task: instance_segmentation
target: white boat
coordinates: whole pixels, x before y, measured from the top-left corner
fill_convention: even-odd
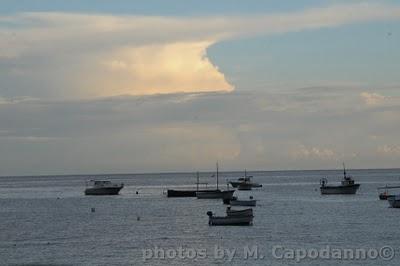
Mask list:
[[[239,190],[251,190],[251,188],[257,188],[262,187],[262,185],[257,183],[252,182],[252,176],[247,176],[247,172],[245,169],[245,173],[244,177],[238,178],[237,180],[233,180],[229,181],[229,183],[232,187],[237,188],[239,188]],[[242,188],[239,187],[242,185]]]
[[[238,226],[241,225],[251,225],[253,221],[253,216],[225,216],[223,217],[213,216],[213,213],[210,211],[206,213],[209,217],[209,225],[212,226],[232,225]]]
[[[91,180],[86,182],[87,187],[84,191],[85,195],[118,195],[120,191],[124,186],[124,184],[122,183],[112,183],[111,181],[101,180]]]
[[[230,205],[233,206],[256,206],[256,202],[258,202],[252,198],[254,197],[250,197],[249,200],[242,200],[234,199],[230,200]]]
[[[387,199],[389,203],[390,207],[395,208],[400,208],[400,195],[394,195],[396,196],[391,196],[387,197]]]
[[[320,180],[320,190],[322,195],[347,194],[355,194],[359,188],[361,184],[356,184],[354,180],[353,180],[351,176],[347,176],[346,173],[345,165],[343,163],[344,171],[344,175],[340,185],[327,185],[328,183],[327,179],[324,178]]]
[[[230,208],[232,207],[227,207],[226,212],[227,216],[253,216],[253,212],[252,208],[245,209],[241,210],[234,210]]]

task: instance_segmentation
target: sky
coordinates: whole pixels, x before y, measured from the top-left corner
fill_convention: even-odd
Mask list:
[[[199,171],[212,170],[218,160],[221,170],[244,170],[338,169],[344,161],[349,168],[395,168],[400,166],[400,30],[400,2],[387,0],[377,1],[306,0],[292,1],[165,1],[161,0],[139,1],[113,1],[1,0],[0,12],[0,175],[35,175]]]

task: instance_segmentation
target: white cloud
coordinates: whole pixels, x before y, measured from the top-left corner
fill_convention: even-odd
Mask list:
[[[219,91],[229,91],[233,89],[219,69],[207,57],[207,48],[214,43],[232,38],[281,33],[338,26],[350,23],[360,23],[366,21],[400,19],[400,7],[381,4],[348,4],[303,10],[298,12],[252,16],[188,17],[159,17],[95,15],[49,12],[45,13],[22,13],[11,16],[0,16],[0,31],[0,66],[7,71],[0,71],[0,78],[7,81],[2,85],[13,87],[16,95],[26,95],[44,97],[92,97],[122,94],[138,95],[160,93]],[[11,68],[14,73],[20,73],[17,77],[11,73]]]
[[[315,147],[308,147],[304,145],[300,145],[290,151],[290,154],[293,158],[298,159],[327,159],[332,159],[336,156],[336,152],[331,149],[325,148]]]
[[[382,155],[400,155],[400,145],[389,145],[385,144],[383,145],[378,147],[377,152]]]
[[[370,106],[378,105],[382,103],[383,103],[386,98],[386,97],[381,95],[377,93],[362,92],[360,95],[362,99],[366,105],[372,105]]]

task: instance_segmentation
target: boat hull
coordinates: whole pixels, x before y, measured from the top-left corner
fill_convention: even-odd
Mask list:
[[[196,192],[215,192],[220,190],[169,190],[171,189],[167,190],[167,197],[196,197]]]
[[[231,206],[256,206],[256,200],[231,200],[230,203]]]
[[[200,192],[196,192],[196,195],[198,199],[232,199],[233,197],[234,190],[228,190],[226,191],[214,191]]]
[[[355,185],[339,186],[321,186],[320,189],[322,195],[328,195],[347,194],[356,194],[356,193],[360,186],[360,184],[353,184]]]
[[[99,195],[97,196],[104,195],[118,195],[120,191],[123,187],[124,186],[117,186],[119,187],[101,188],[89,188],[85,189],[85,195]]]
[[[209,218],[209,225],[212,226],[232,226],[251,225],[253,220],[253,216],[235,216],[217,217],[212,216],[210,217]]]
[[[252,208],[241,210],[233,210],[228,207],[226,211],[227,216],[232,217],[242,217],[253,216],[253,212]]]

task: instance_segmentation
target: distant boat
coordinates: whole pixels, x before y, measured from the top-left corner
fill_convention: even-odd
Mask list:
[[[221,217],[216,216],[215,217],[211,211],[208,211],[207,214],[209,217],[209,225],[212,226],[234,225],[236,226],[245,225],[251,225],[253,221],[253,216],[245,216],[237,215],[239,216],[234,215]]]
[[[222,199],[229,200],[233,198],[233,196],[234,190],[229,190],[223,191],[219,190],[219,171],[218,162],[216,165],[216,185],[217,189],[213,191],[200,191],[196,192],[196,197],[199,199]]]
[[[120,191],[124,186],[124,184],[123,183],[117,184],[110,181],[100,180],[91,180],[86,182],[87,187],[84,191],[85,195],[118,195]]]
[[[389,193],[389,189],[396,189],[400,188],[400,186],[389,186],[387,185],[383,187],[378,187],[378,191],[385,190],[379,193],[379,199],[382,200],[386,200],[391,196],[395,196],[395,194],[391,194]]]
[[[396,196],[391,196],[387,197],[387,199],[389,203],[389,205],[393,208],[400,208],[400,195],[394,195]]]
[[[182,190],[178,190],[168,189],[167,192],[167,197],[196,197],[196,192],[216,192],[221,190],[213,189],[205,189],[199,190],[199,185],[201,184],[205,184],[207,187],[207,183],[199,183],[199,174],[197,171],[197,176],[196,189]]]
[[[252,176],[247,176],[247,172],[245,169],[245,173],[244,177],[238,178],[238,179],[233,181],[229,181],[229,183],[233,188],[237,188],[240,190],[251,190],[251,188],[257,188],[262,187],[262,185],[257,183],[252,182]]]
[[[256,206],[256,202],[258,202],[252,198],[254,197],[250,197],[249,200],[242,200],[234,199],[230,201],[230,205],[233,206]]]
[[[328,183],[327,179],[324,178],[320,180],[320,190],[322,195],[344,194],[355,194],[359,188],[361,184],[356,184],[352,178],[351,176],[347,176],[345,166],[343,163],[344,171],[344,175],[340,185],[332,185],[328,186],[327,183]]]

